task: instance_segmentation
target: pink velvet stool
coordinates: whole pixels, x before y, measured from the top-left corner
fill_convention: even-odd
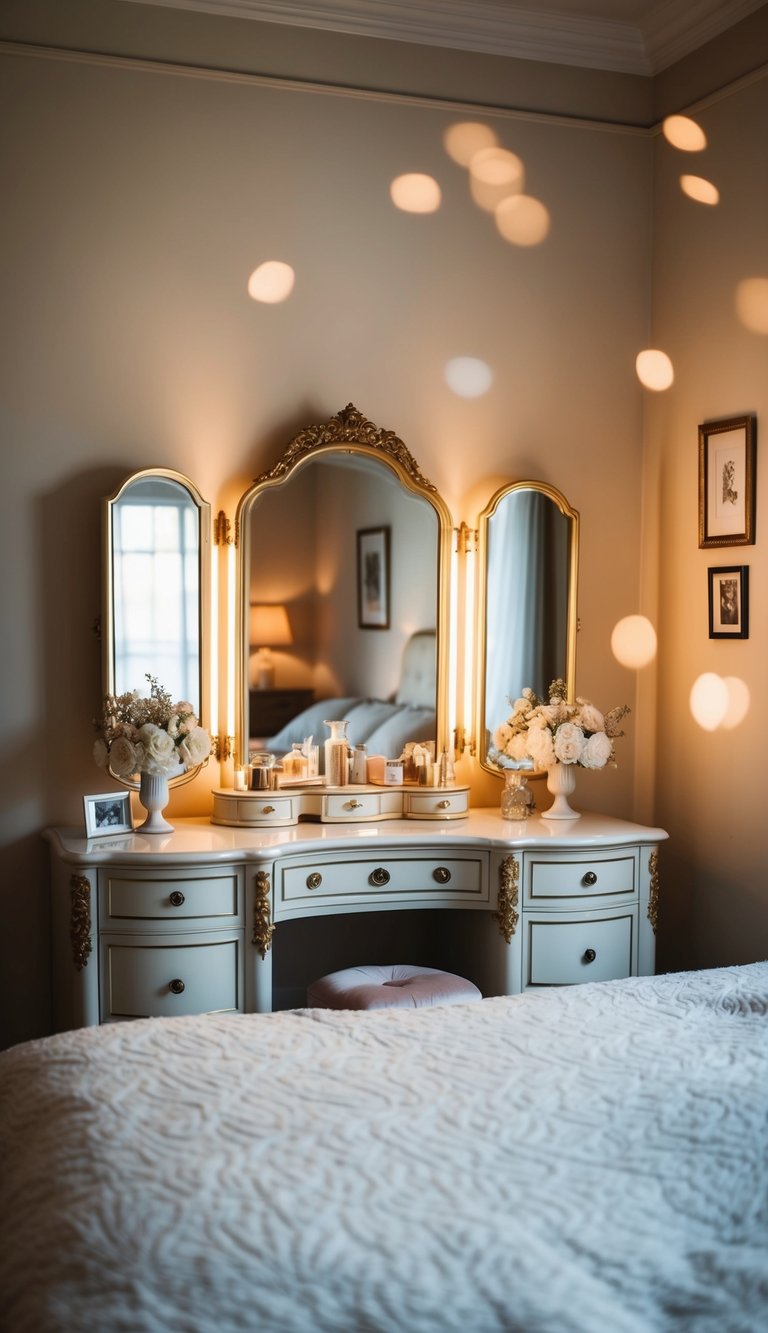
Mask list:
[[[381,966],[370,965],[347,968],[327,975],[314,982],[308,989],[307,1002],[310,1007],[335,1009],[368,1010],[395,1008],[412,1008],[472,1002],[482,999],[481,991],[470,981],[455,974],[432,968],[398,964]]]

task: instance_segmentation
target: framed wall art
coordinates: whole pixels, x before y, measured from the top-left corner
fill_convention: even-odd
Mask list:
[[[707,548],[755,544],[756,417],[749,415],[705,423],[699,426],[699,548]]]
[[[130,791],[122,793],[112,792],[101,794],[83,796],[85,830],[87,838],[133,832],[130,801]]]
[[[713,639],[723,638],[749,638],[748,578],[749,566],[733,566],[729,567],[708,568],[709,625],[709,637]]]
[[[390,531],[388,526],[357,530],[357,566],[358,624],[360,628],[388,629],[390,624],[390,560],[389,543]]]

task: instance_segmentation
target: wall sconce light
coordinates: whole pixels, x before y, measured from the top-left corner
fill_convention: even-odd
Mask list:
[[[254,689],[270,689],[274,687],[275,679],[274,663],[270,649],[291,645],[293,639],[286,607],[278,604],[250,604],[250,643],[252,647],[258,646],[255,656]]]

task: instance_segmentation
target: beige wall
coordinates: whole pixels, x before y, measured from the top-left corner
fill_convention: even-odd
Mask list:
[[[768,568],[768,496],[764,463],[764,443],[768,409],[768,338],[747,330],[736,313],[736,287],[743,278],[768,276],[765,217],[768,206],[765,148],[768,125],[768,79],[762,78],[698,110],[697,119],[708,136],[708,149],[695,157],[681,154],[659,139],[656,152],[655,256],[653,341],[673,359],[676,375],[672,390],[649,403],[646,427],[649,522],[658,527],[658,562],[649,550],[645,573],[649,600],[657,579],[660,644],[658,695],[658,755],[655,777],[657,819],[674,833],[668,848],[665,893],[670,957],[694,965],[742,962],[765,956],[768,937],[768,876],[765,866],[765,819],[762,778],[765,735],[762,712],[768,644],[765,579]],[[698,549],[697,425],[749,413],[757,415],[758,435],[756,542],[753,546]],[[749,566],[751,623],[749,641],[708,639],[707,570],[713,566]],[[702,731],[689,713],[688,698],[693,681],[705,671],[741,678],[749,688],[753,706],[736,730]],[[683,170],[707,177],[719,187],[718,207],[697,206],[681,193],[678,181]]]
[[[2,733],[4,745],[0,891],[0,1023],[6,1043],[48,1030],[47,864],[39,830],[52,823],[79,823],[82,793],[100,790],[104,778],[91,760],[91,719],[99,705],[100,500],[134,469],[159,464],[187,473],[214,507],[233,513],[238,497],[303,425],[323,420],[349,402],[403,438],[458,520],[472,520],[501,479],[539,478],[556,485],[582,514],[578,690],[602,705],[637,704],[615,771],[582,775],[581,807],[652,818],[653,687],[616,664],[608,651],[612,625],[650,596],[651,549],[641,592],[642,400],[633,359],[650,338],[652,139],[643,131],[581,120],[589,96],[609,96],[601,76],[546,73],[560,111],[573,110],[575,121],[489,111],[481,117],[525,160],[529,190],[549,206],[553,226],[545,245],[527,250],[509,247],[469,199],[465,174],[442,150],[443,131],[468,113],[445,104],[314,91],[251,79],[227,78],[0,52],[5,105],[0,172],[8,187],[0,220],[4,342],[0,371],[2,448]],[[721,392],[670,399],[682,450],[700,416],[750,406],[740,358],[726,358]],[[432,173],[442,185],[444,206],[430,218],[400,214],[388,203],[389,180],[410,169]],[[259,261],[276,256],[296,266],[297,289],[284,306],[257,306],[246,295],[247,276]],[[454,397],[442,378],[444,362],[456,354],[482,357],[495,373],[491,393],[474,401]],[[675,865],[688,855],[685,809],[672,821],[669,784],[680,781],[683,749],[660,775],[659,821],[672,827]],[[478,58],[430,57],[418,50],[426,78],[478,84]],[[687,631],[680,571],[667,565],[661,630]],[[207,813],[213,766],[174,797],[170,813]],[[611,79],[609,100],[617,120],[638,119],[636,82]],[[676,485],[664,473],[665,505],[679,493],[695,514],[695,473]],[[498,800],[498,782],[469,768],[476,800]],[[259,65],[258,25],[249,25],[239,66]],[[706,372],[712,371],[710,320],[698,333]],[[648,427],[652,459],[674,427]],[[306,35],[295,38],[301,77],[308,77]],[[5,11],[19,22],[46,7],[11,5]],[[342,43],[332,48],[339,62],[364,48]],[[663,232],[663,251],[674,269],[674,233]],[[678,553],[683,564],[706,565],[696,549]],[[345,82],[360,83],[360,65],[351,62]],[[124,49],[126,13],[139,7],[118,5]],[[717,895],[710,893],[713,933],[718,929]],[[663,681],[672,673],[669,647],[662,658]],[[281,60],[288,61],[292,44],[281,34]],[[684,545],[683,524],[674,522],[674,541]],[[72,15],[96,14],[77,0]]]

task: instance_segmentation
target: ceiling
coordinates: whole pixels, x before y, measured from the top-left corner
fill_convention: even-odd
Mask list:
[[[643,75],[658,73],[766,4],[764,0],[542,0],[385,0],[130,0],[134,3],[147,3],[234,17],[529,59]]]

